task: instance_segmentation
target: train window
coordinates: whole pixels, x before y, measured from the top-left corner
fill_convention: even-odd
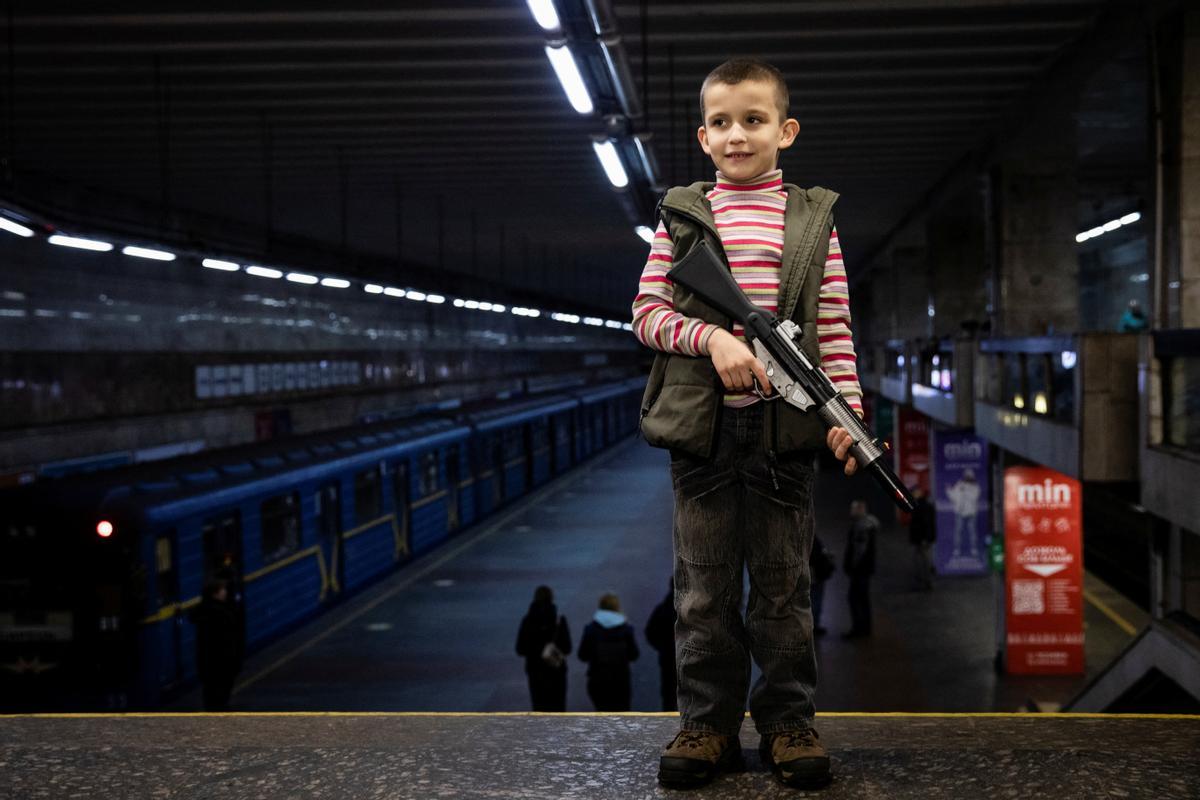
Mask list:
[[[204,579],[222,578],[228,580],[239,580],[241,575],[241,516],[239,511],[233,511],[222,516],[205,519],[202,524],[202,538],[205,561]]]
[[[335,537],[340,531],[340,487],[338,483],[328,483],[317,492],[315,497],[318,534],[323,537]]]
[[[430,452],[423,455],[420,460],[419,485],[419,492],[421,496],[427,496],[434,493],[437,489],[439,484],[439,477],[438,458],[436,452]]]
[[[176,580],[173,543],[175,536],[175,530],[171,529],[158,537],[156,541],[155,556],[158,596],[159,604],[164,605],[177,601]]]
[[[300,542],[300,506],[298,493],[290,493],[265,500],[260,506],[261,522],[261,543],[263,563],[273,562],[298,550]]]
[[[379,468],[376,466],[355,475],[354,482],[354,500],[356,525],[363,525],[376,519],[381,515],[381,478]]]

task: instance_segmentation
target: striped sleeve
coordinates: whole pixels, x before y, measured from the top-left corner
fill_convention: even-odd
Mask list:
[[[673,245],[664,225],[660,222],[654,235],[649,256],[639,281],[639,289],[632,306],[633,318],[632,325],[635,336],[643,345],[659,351],[688,356],[708,356],[707,340],[717,327],[696,318],[687,317],[675,310],[673,304],[673,284],[667,275],[673,264]]]
[[[862,417],[862,391],[856,371],[856,357],[850,327],[851,321],[848,291],[848,284],[836,226],[831,232],[828,252],[819,294],[817,327],[819,350],[822,369],[856,412]]]

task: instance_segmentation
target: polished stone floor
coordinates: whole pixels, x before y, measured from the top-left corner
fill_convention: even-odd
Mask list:
[[[989,798],[1153,798],[1171,800],[1196,797],[1200,781],[1200,717],[1170,719],[1084,718],[1039,714],[995,716],[818,716],[817,726],[832,755],[834,781],[821,792],[800,792],[781,787],[759,761],[749,726],[742,730],[748,771],[722,777],[701,791],[684,793],[660,789],[655,782],[658,749],[675,730],[670,716],[454,715],[236,715],[46,718],[0,717],[0,797],[33,800],[68,798],[225,798],[229,800],[296,800],[314,798],[594,799],[630,800],[671,797],[742,798]]]
[[[249,660],[234,698],[234,710],[520,711],[530,708],[522,661],[514,653],[516,630],[537,584],[551,585],[576,641],[602,592],[615,590],[638,633],[642,656],[633,668],[633,709],[658,710],[658,665],[640,630],[664,594],[671,566],[671,493],[666,454],[633,438],[621,444],[337,608]],[[1082,687],[1086,677],[1012,678],[995,672],[995,597],[1000,585],[991,576],[940,579],[932,593],[912,590],[912,559],[905,531],[896,526],[888,501],[868,479],[827,469],[820,475],[816,496],[818,532],[840,560],[849,500],[865,496],[886,527],[879,539],[878,573],[873,582],[875,633],[870,639],[842,640],[838,634],[848,627],[845,575],[837,574],[827,586],[824,624],[831,632],[817,642],[820,670],[819,711],[1011,711],[1033,707],[1053,710]],[[1108,662],[1132,637],[1089,602],[1085,604],[1086,648],[1089,676]],[[581,663],[571,657],[568,710],[589,711]],[[1138,610],[1089,577],[1088,588],[1138,625]],[[200,707],[194,692],[172,706],[179,711]]]

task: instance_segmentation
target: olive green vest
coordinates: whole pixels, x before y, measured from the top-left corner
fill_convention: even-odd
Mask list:
[[[675,449],[703,458],[712,456],[725,389],[708,356],[692,357],[659,352],[655,358],[642,402],[640,427],[645,438],[653,446]],[[801,348],[814,364],[819,364],[817,329],[818,300],[832,224],[832,208],[839,194],[819,187],[805,189],[785,183],[787,198],[777,318],[794,320],[802,331]],[[728,266],[707,195],[714,183],[700,182],[669,190],[660,205],[660,214],[672,241],[675,262],[680,260],[700,241],[706,238]],[[764,422],[764,445],[769,453],[780,454],[798,450],[825,447],[825,429],[814,411],[806,412],[780,401],[766,402]],[[673,305],[678,312],[731,330],[733,321],[704,302],[683,286],[673,286]]]

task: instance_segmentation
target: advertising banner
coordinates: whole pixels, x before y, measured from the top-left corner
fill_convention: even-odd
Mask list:
[[[1082,674],[1084,670],[1083,644],[1081,483],[1056,471],[1040,467],[1014,467],[1006,469],[1004,481],[1007,669],[1010,673],[1033,674]]]
[[[920,487],[928,494],[930,487],[929,418],[920,412],[908,407],[898,407],[896,417],[895,454],[895,465],[898,478],[909,488]]]
[[[989,485],[988,453],[986,441],[970,433],[950,431],[934,431],[934,488],[932,496],[936,512],[937,537],[935,542],[934,561],[938,575],[982,575],[988,570],[989,506]]]

